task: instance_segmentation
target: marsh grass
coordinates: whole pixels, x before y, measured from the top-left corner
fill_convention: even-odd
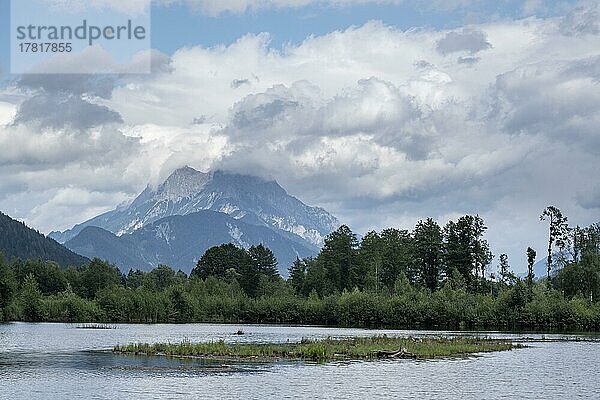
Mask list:
[[[405,338],[382,336],[337,339],[331,338],[316,340],[303,339],[300,343],[270,344],[259,344],[241,343],[229,344],[222,341],[203,343],[184,342],[177,344],[164,343],[152,344],[133,344],[115,347],[114,352],[120,354],[153,356],[158,355],[173,357],[179,357],[269,360],[305,360],[321,362],[340,360],[367,360],[380,358],[380,352],[397,352],[403,349],[411,358],[424,359],[469,355],[479,353],[511,350],[524,346],[503,340],[469,337],[447,338],[442,337],[428,338]]]

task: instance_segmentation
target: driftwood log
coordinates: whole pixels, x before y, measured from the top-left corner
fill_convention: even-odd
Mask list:
[[[408,352],[406,348],[403,348],[397,351],[385,351],[381,350],[379,351],[375,351],[377,358],[382,359],[386,358],[389,359],[413,359],[418,357],[415,354]]]

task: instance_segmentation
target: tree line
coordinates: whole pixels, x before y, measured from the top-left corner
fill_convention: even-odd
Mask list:
[[[600,325],[600,224],[582,228],[568,226],[567,220],[556,207],[548,207],[540,217],[549,224],[547,264],[550,268],[546,277],[534,277],[533,268],[538,254],[533,248],[524,249],[523,260],[527,262],[528,275],[520,280],[513,272],[506,254],[500,254],[496,263],[485,236],[487,228],[481,216],[466,215],[441,227],[434,219],[420,220],[412,231],[393,229],[370,232],[360,239],[345,225],[327,236],[321,252],[313,258],[299,259],[289,269],[289,277],[286,281],[277,273],[277,261],[271,250],[261,244],[245,249],[229,244],[213,247],[205,252],[189,275],[163,265],[149,272],[132,270],[125,274],[106,262],[96,259],[81,267],[63,269],[56,263],[38,260],[0,259],[0,318],[8,320],[80,322],[178,322],[278,323],[410,328],[567,329],[597,330]]]

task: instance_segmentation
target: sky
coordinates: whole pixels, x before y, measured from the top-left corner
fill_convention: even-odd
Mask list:
[[[543,254],[547,227],[538,220],[543,207],[552,204],[562,209],[572,224],[588,225],[600,221],[600,6],[597,1],[371,0],[156,0],[152,6],[152,75],[10,75],[7,40],[9,21],[8,0],[0,0],[0,155],[0,210],[45,233],[67,229],[136,196],[148,183],[157,184],[177,168],[188,165],[200,170],[223,169],[275,179],[289,192],[309,204],[324,207],[359,234],[391,227],[411,230],[419,219],[433,217],[442,224],[465,214],[481,214],[489,227],[487,237],[495,254],[507,253],[516,272],[526,270],[526,248],[531,245]],[[83,2],[91,7],[135,7],[136,1],[96,0]],[[69,6],[76,0],[50,0]]]

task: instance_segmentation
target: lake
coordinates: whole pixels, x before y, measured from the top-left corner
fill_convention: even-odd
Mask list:
[[[112,329],[80,329],[74,324],[38,324],[13,323],[0,325],[0,399],[180,399],[198,398],[217,399],[242,398],[247,399],[282,398],[346,398],[369,399],[382,398],[507,399],[522,398],[557,399],[598,398],[600,391],[600,373],[597,368],[600,357],[600,343],[573,341],[528,343],[528,348],[463,358],[422,361],[409,360],[345,362],[318,364],[302,362],[285,362],[258,364],[226,364],[196,360],[173,360],[160,357],[136,357],[113,355],[110,350],[114,345],[141,342],[213,341],[222,339],[229,342],[295,342],[304,337],[311,338],[365,336],[380,334],[414,336],[460,335],[465,333],[449,332],[343,329],[337,328],[201,324],[175,325],[117,325]],[[550,335],[483,333],[482,335],[500,338],[562,338],[564,335]],[[241,328],[246,335],[234,335]]]

